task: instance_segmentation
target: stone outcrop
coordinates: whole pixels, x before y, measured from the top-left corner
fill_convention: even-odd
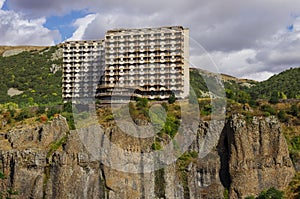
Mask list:
[[[49,123],[30,126],[15,127],[8,132],[0,132],[0,171],[5,174],[6,178],[0,182],[0,190],[4,191],[9,189],[18,191],[16,198],[102,198],[109,199],[168,198],[172,199],[193,198],[223,198],[223,193],[227,189],[231,198],[243,198],[250,195],[257,195],[263,190],[270,187],[281,189],[287,186],[294,173],[294,169],[288,153],[286,142],[276,119],[272,117],[264,118],[256,117],[248,119],[241,115],[235,115],[228,119],[219,136],[218,142],[213,146],[206,146],[208,150],[206,157],[186,159],[186,165],[172,164],[153,172],[141,173],[129,173],[118,171],[101,163],[93,154],[89,153],[88,145],[84,144],[77,131],[69,131],[65,118],[59,116]],[[150,138],[140,142],[136,139],[124,136],[117,127],[113,126],[105,128],[105,134],[115,143],[121,145],[128,152],[144,153],[149,150]],[[210,123],[200,122],[197,138],[189,148],[189,152],[206,150],[201,145],[204,136],[213,137],[208,130]],[[125,154],[111,154],[116,159],[122,159]]]
[[[294,170],[292,162],[289,156],[287,145],[279,124],[276,118],[272,116],[267,118],[258,117],[254,117],[248,122],[243,115],[234,115],[225,127],[223,136],[221,139],[221,143],[223,142],[224,146],[227,146],[228,161],[223,162],[229,170],[230,178],[230,184],[229,188],[230,198],[241,198],[252,195],[256,195],[263,190],[273,187],[280,189],[284,189],[294,175]]]

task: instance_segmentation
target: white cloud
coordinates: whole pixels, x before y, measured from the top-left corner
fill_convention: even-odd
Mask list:
[[[207,70],[232,75],[238,77],[242,77],[250,73],[254,73],[258,71],[259,71],[262,66],[261,63],[256,63],[255,67],[247,61],[247,59],[256,57],[256,51],[252,49],[244,49],[240,51],[228,52],[215,51],[207,54],[197,55],[195,55],[191,56],[191,60],[193,64],[197,67]],[[213,63],[215,63],[216,70],[213,69]],[[208,58],[209,55],[211,59]]]
[[[46,18],[41,18],[30,20],[22,18],[22,15],[19,14],[12,11],[8,11],[0,10],[0,44],[3,45],[54,45],[56,40],[60,40],[60,36],[58,31],[52,31],[42,26],[46,22]]]
[[[219,71],[233,76],[242,77],[246,76],[256,78],[260,80],[270,75],[291,67],[299,66],[300,56],[300,18],[295,18],[300,12],[300,1],[296,0],[286,0],[284,4],[280,1],[255,0],[251,1],[239,1],[231,0],[221,1],[217,0],[205,1],[191,0],[187,1],[173,0],[154,0],[150,1],[130,0],[125,2],[122,0],[102,0],[96,1],[74,0],[57,0],[47,1],[25,0],[10,0],[9,3],[10,8],[24,13],[33,18],[46,16],[55,14],[62,15],[68,13],[72,10],[80,10],[85,9],[88,11],[97,14],[77,20],[74,24],[77,29],[73,34],[72,39],[100,39],[104,37],[105,31],[109,29],[174,25],[182,25],[190,28],[191,37],[199,43],[212,55],[213,59],[219,67]],[[197,66],[209,68],[209,58],[191,51],[191,59]],[[293,23],[293,30],[291,31],[286,28]]]
[[[86,30],[89,24],[93,21],[94,21],[97,15],[95,14],[91,14],[81,18],[77,19],[74,23],[73,26],[75,26],[77,28],[75,32],[73,33],[72,37],[67,40],[82,40]]]
[[[268,79],[269,78],[275,74],[270,72],[264,71],[262,72],[251,73],[244,76],[242,76],[239,78],[251,79],[259,81],[263,81]]]
[[[0,0],[0,8],[1,10],[6,0]]]

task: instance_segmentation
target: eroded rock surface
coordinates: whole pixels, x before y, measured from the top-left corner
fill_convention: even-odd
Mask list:
[[[19,194],[14,198],[77,198],[134,199],[143,198],[147,199],[160,198],[180,199],[185,198],[223,198],[224,189],[228,189],[230,198],[243,198],[250,195],[257,195],[263,190],[270,187],[281,189],[287,186],[294,173],[294,169],[288,153],[287,145],[277,120],[273,117],[263,118],[255,117],[250,120],[241,115],[234,115],[226,121],[225,125],[220,129],[221,135],[209,131],[209,123],[200,122],[197,138],[190,147],[189,151],[205,152],[205,157],[193,159],[183,169],[175,163],[153,172],[139,173],[131,173],[121,172],[101,163],[95,155],[90,153],[86,144],[82,140],[76,131],[69,131],[65,118],[59,116],[49,123],[37,125],[16,127],[7,132],[0,132],[0,171],[5,174],[6,178],[0,185],[1,190],[17,190]],[[129,153],[121,153],[115,154],[107,152],[115,159],[126,159],[125,154],[130,155],[130,152],[141,153],[149,152],[151,139],[140,141],[126,137],[114,126],[106,128],[104,132],[113,142],[124,148]],[[214,146],[203,145],[203,139],[206,135],[210,139],[215,139],[214,135],[219,137]],[[140,166],[143,166],[143,160],[136,160],[141,162]],[[217,126],[211,129],[218,130]]]

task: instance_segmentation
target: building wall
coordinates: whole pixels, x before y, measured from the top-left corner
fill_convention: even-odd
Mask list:
[[[176,97],[181,99],[186,98],[189,94],[189,30],[179,26],[172,27],[133,29],[111,30],[106,32],[105,40],[91,41],[73,41],[65,42],[63,46],[63,56],[64,60],[63,71],[63,95],[64,101],[75,99],[90,98],[96,96],[102,99],[121,98],[134,96],[145,97],[152,99],[167,99],[173,92]],[[96,90],[100,78],[101,82]]]
[[[189,51],[189,40],[190,42],[189,33],[189,29],[184,29],[184,92],[183,97],[187,97],[189,95],[190,81],[189,66],[190,68],[189,56],[190,58]]]
[[[63,66],[62,95],[64,102],[74,99],[81,100],[79,99],[85,100],[88,98],[93,98],[96,94],[96,89],[100,79],[101,73],[104,67],[104,44],[103,40],[98,40],[94,41],[68,41],[63,44]]]
[[[128,29],[107,31],[105,39],[105,70],[104,74],[105,78],[104,84],[100,96],[111,95],[120,97],[134,94],[135,95],[152,99],[156,98],[161,99],[167,99],[172,91],[177,98],[184,98],[188,96],[189,78],[189,40],[188,38],[189,30],[179,26],[174,27],[155,28],[141,29]]]

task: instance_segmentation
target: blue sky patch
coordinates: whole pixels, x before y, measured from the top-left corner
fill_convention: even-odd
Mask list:
[[[81,11],[73,11],[70,13],[66,15],[62,16],[53,16],[47,17],[46,23],[43,25],[47,28],[51,30],[59,30],[60,33],[62,37],[62,41],[63,41],[71,37],[76,29],[77,28],[73,26],[73,24],[76,20],[77,19],[82,18],[91,13],[89,13],[83,10],[79,10]]]
[[[8,11],[9,9],[8,5],[8,1],[6,0],[3,5],[3,6],[1,10],[5,10]]]
[[[290,31],[293,31],[294,27],[292,23],[291,25],[290,25],[286,28]]]

